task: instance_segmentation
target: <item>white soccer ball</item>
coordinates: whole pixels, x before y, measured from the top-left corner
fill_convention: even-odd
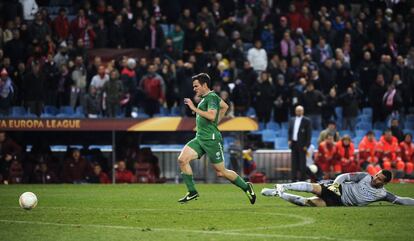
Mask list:
[[[316,174],[318,171],[318,167],[314,164],[310,165],[309,166],[309,170],[314,174]]]
[[[19,204],[21,208],[28,210],[35,208],[37,204],[38,200],[35,194],[31,192],[25,192],[20,196],[19,200]]]

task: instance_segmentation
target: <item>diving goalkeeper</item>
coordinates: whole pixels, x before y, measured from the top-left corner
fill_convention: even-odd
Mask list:
[[[394,204],[407,205],[414,205],[414,199],[406,197],[399,197],[387,191],[384,186],[392,180],[392,173],[387,170],[382,170],[373,176],[372,176],[364,172],[348,173],[339,175],[334,181],[328,181],[317,183],[300,182],[285,184],[276,184],[274,189],[264,188],[261,193],[265,196],[276,196],[294,204],[301,206],[321,207],[330,206],[364,206],[376,201],[386,201]],[[289,190],[294,191],[307,192],[315,194],[317,196],[308,198],[296,195],[285,192]]]

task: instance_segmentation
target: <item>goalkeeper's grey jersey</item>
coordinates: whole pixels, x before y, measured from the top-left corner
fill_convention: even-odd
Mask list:
[[[367,205],[372,202],[386,200],[388,195],[387,191],[383,188],[375,188],[371,186],[371,182],[372,178],[368,173],[360,173],[359,181],[357,182],[354,181],[342,183],[342,192],[341,199],[344,205],[349,206],[362,206]]]

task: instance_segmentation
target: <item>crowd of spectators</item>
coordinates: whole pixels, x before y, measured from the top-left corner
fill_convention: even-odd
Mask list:
[[[2,1],[2,12],[8,12],[0,16],[0,114],[7,115],[12,106],[23,106],[32,113],[40,116],[45,106],[80,106],[87,117],[136,116],[137,109],[141,108],[151,117],[163,108],[169,109],[182,105],[182,98],[193,96],[191,76],[199,72],[208,72],[213,80],[212,87],[231,107],[229,116],[245,115],[252,106],[260,122],[287,122],[290,111],[297,105],[302,104],[312,120],[314,130],[319,130],[336,117],[335,107],[343,107],[343,128],[354,130],[358,111],[364,107],[373,107],[373,122],[383,122],[388,117],[398,118],[412,110],[414,87],[414,5],[409,1],[319,1],[297,0],[273,1],[260,0],[230,1],[188,1],[92,0],[76,1],[72,9],[60,8],[56,16],[51,16],[47,7],[32,8],[26,7],[35,0]],[[127,56],[103,62],[100,56],[90,56],[90,50],[95,48],[138,48],[148,51],[149,57],[132,58]],[[183,108],[182,114],[190,114]],[[52,1],[37,1],[43,4]]]

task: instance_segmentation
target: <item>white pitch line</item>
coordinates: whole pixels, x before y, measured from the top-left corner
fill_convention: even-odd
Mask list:
[[[255,212],[255,214],[274,216],[290,217],[292,218],[302,220],[296,223],[288,224],[284,224],[272,226],[265,226],[250,228],[246,228],[227,230],[225,231],[234,232],[247,231],[258,230],[281,229],[296,227],[299,227],[312,224],[316,221],[310,217],[304,217],[299,215],[278,213],[266,212]],[[193,212],[191,213],[198,212],[223,212],[220,210],[216,210],[194,209],[195,210],[181,209],[177,210],[173,209],[164,209],[144,208],[140,209],[134,208],[129,209],[121,208],[99,208],[101,210],[108,211],[133,211],[156,212]],[[91,210],[96,211],[98,208],[92,208],[87,207],[83,208],[71,207],[38,207],[36,208],[51,209],[58,209],[62,212],[62,209],[82,210],[87,209]],[[241,210],[231,210],[231,212],[243,213],[247,213],[251,215],[252,213],[251,211]],[[20,207],[10,207],[18,209]]]
[[[299,227],[312,224],[316,221],[313,218],[300,216],[300,215],[289,214],[275,213],[268,213],[270,216],[278,216],[289,217],[297,219],[302,220],[302,221],[296,223],[280,225],[276,226],[264,226],[252,228],[237,229],[227,230],[227,231],[231,232],[235,232],[251,230],[261,230],[289,228],[295,227]],[[265,213],[263,214],[267,214],[267,213]]]
[[[108,228],[116,229],[133,230],[141,231],[143,230],[165,232],[177,232],[192,233],[214,235],[218,235],[241,236],[247,237],[270,238],[284,238],[289,239],[312,240],[322,240],[345,241],[367,241],[369,240],[347,239],[330,237],[322,236],[308,236],[288,235],[278,234],[240,233],[221,231],[212,231],[196,230],[180,229],[158,228],[150,228],[150,230],[146,227],[121,226],[117,225],[111,225],[89,224],[68,224],[58,223],[44,222],[28,221],[10,220],[6,220],[0,219],[0,222],[7,223],[21,224],[40,225],[44,225],[66,227],[86,227],[107,229]]]

